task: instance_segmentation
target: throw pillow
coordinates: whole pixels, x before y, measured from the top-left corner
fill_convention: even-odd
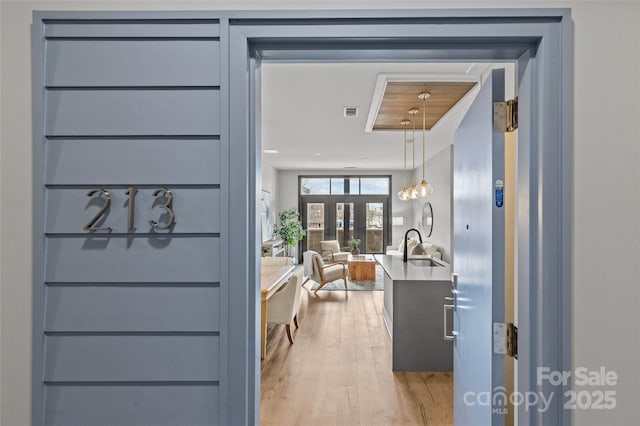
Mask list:
[[[426,253],[424,248],[423,245],[419,244],[416,244],[411,251],[411,255],[425,255]]]

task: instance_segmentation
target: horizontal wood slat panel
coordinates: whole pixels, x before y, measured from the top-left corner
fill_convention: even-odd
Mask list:
[[[173,188],[167,185],[173,196],[173,209],[176,221],[172,234],[189,233],[220,233],[220,188]],[[99,211],[104,202],[95,195],[91,197],[87,196],[88,189],[47,189],[46,194],[47,215],[45,227],[46,233],[84,233],[83,228]],[[163,224],[168,219],[164,209],[159,204],[165,203],[157,197],[153,197],[154,188],[139,188],[135,198],[135,230],[128,231],[128,197],[124,188],[111,188],[105,187],[111,197],[111,206],[101,226],[110,227],[117,233],[150,233],[152,230],[149,219]]]
[[[52,86],[220,86],[220,48],[218,40],[91,40],[51,40],[47,42],[47,55],[46,86]]]
[[[219,388],[215,386],[113,386],[95,386],[45,386],[45,424],[49,426],[76,426],[135,425],[164,426],[189,425],[218,425],[219,407]]]
[[[45,37],[102,37],[135,38],[139,37],[172,38],[215,37],[220,37],[218,20],[145,20],[144,22],[132,20],[100,20],[90,21],[86,20],[81,22],[65,21],[48,21],[45,26]]]
[[[105,90],[87,89],[85,90],[48,90],[46,94],[46,112],[45,127],[46,135],[56,136],[81,135],[218,135],[220,130],[220,90],[210,89],[172,89],[162,90],[158,89],[148,90],[143,89]]]
[[[47,184],[76,184],[99,183],[104,185],[113,184],[156,184],[160,182],[175,184],[220,184],[220,139],[124,139],[51,139],[47,141]]]
[[[130,238],[105,236],[62,238],[46,238],[45,281],[50,282],[130,282],[134,281],[147,282],[219,282],[219,237],[174,237],[160,236]]]
[[[219,406],[218,399],[219,388],[215,386],[84,386],[77,387],[66,386],[46,386],[45,424],[49,426],[84,426],[131,425],[131,419],[136,419],[136,424],[159,426],[192,425],[216,425],[218,421]]]
[[[227,186],[228,177],[221,175],[221,120],[222,59],[219,19],[157,19],[163,16],[131,15],[132,19],[110,19],[115,16],[107,13],[99,19],[57,19],[34,21],[35,31],[45,32],[37,36],[39,63],[35,77],[35,91],[45,91],[35,108],[42,123],[36,126],[37,186],[36,191],[42,213],[35,225],[36,263],[34,299],[42,312],[36,314],[34,334],[34,424],[79,426],[130,425],[217,425],[220,421],[219,391],[222,336],[228,333],[221,312],[220,217],[221,189]],[[87,233],[83,229],[99,210],[103,200],[86,196],[88,190],[101,186],[110,192],[110,209],[97,226],[111,226],[112,232]],[[159,187],[171,189],[176,223],[171,229],[154,231],[148,220],[164,223],[168,216],[162,206],[167,199],[151,195]],[[134,199],[124,194],[130,186],[138,190]],[[135,215],[131,223],[129,216],[131,200],[135,200]]]
[[[44,380],[57,382],[144,381],[217,381],[219,377],[219,336],[190,336],[46,336],[46,347],[47,358],[45,364]]]
[[[195,332],[219,332],[219,303],[220,291],[219,287],[83,287],[51,287],[46,290],[45,325],[45,332],[84,332],[123,331],[156,332],[188,331]]]

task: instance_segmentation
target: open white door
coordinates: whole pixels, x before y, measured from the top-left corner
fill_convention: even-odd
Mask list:
[[[493,398],[495,392],[503,392],[504,372],[504,354],[494,353],[493,342],[493,323],[503,323],[504,311],[504,213],[502,187],[504,180],[504,133],[493,132],[493,102],[504,102],[504,70],[494,70],[486,81],[462,122],[456,134],[454,149],[454,272],[458,275],[454,299],[454,327],[456,334],[454,342],[454,423],[458,426],[480,426],[504,424],[504,398]]]

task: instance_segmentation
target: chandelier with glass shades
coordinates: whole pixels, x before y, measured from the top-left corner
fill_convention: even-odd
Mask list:
[[[423,101],[422,114],[422,180],[419,186],[415,184],[415,176],[412,176],[412,184],[408,189],[405,181],[403,188],[397,195],[400,200],[404,201],[414,199],[427,197],[433,193],[433,187],[427,182],[425,177],[426,159],[426,101],[430,96],[430,92],[423,92],[418,95],[419,99]],[[413,170],[415,170],[415,116],[421,111],[417,108],[412,108],[407,113],[413,117],[411,121],[405,119],[400,122],[404,129],[404,169],[406,179],[406,150],[407,140],[406,136],[408,123],[412,123],[412,139],[413,151],[412,160]]]
[[[403,187],[401,191],[399,191],[397,195],[400,200],[405,201],[409,199],[409,195],[408,190],[406,185],[406,181],[407,153],[406,154],[407,148],[407,127],[410,123],[410,121],[405,119],[401,121],[401,125],[402,125],[404,129],[403,134],[404,132],[404,140],[403,144],[404,150],[404,164],[403,169],[404,173],[403,174],[404,176]]]

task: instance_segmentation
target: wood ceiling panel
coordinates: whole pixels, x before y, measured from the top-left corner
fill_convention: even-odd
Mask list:
[[[428,92],[432,95],[427,101],[426,128],[430,129],[470,90],[475,86],[476,82],[388,82],[385,91],[379,110],[374,123],[373,130],[400,130],[404,127],[400,124],[403,119],[412,119],[407,110],[415,107],[420,109],[420,113],[416,117],[416,129],[422,129],[422,102],[417,95],[422,92]]]

